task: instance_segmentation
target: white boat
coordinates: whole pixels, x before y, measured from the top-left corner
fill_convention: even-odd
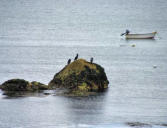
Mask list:
[[[157,32],[152,32],[152,33],[138,34],[125,34],[126,39],[153,39],[155,36]]]

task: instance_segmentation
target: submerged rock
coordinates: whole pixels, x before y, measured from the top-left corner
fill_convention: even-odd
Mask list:
[[[80,59],[76,60],[70,64],[65,66],[61,71],[54,76],[53,80],[50,81],[49,86],[48,84],[49,89],[53,89],[60,88],[68,89],[70,93],[74,93],[77,95],[83,95],[87,93],[88,92],[99,91],[103,91],[107,88],[109,83],[107,79],[106,75],[103,68],[99,65],[94,63],[87,62],[87,61],[83,59]]]
[[[137,122],[127,122],[126,124],[132,127],[153,127],[149,124]]]
[[[48,87],[47,86],[39,82],[37,82],[33,81],[35,82],[29,82],[23,79],[12,79],[10,80],[9,80],[3,83],[0,87],[0,89],[2,89],[4,91],[31,91],[46,90]]]

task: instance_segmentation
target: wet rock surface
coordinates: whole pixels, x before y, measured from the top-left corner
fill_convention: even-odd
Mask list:
[[[32,82],[27,81],[23,79],[12,79],[7,81],[6,81],[0,86],[0,90],[1,89],[4,91],[8,91],[12,92],[19,91],[30,91],[34,92],[32,91],[44,90],[48,89],[47,85],[45,85],[39,82],[34,81]]]
[[[101,92],[107,89],[109,83],[106,75],[103,68],[99,65],[94,63],[87,62],[87,61],[83,59],[78,59],[80,60],[76,60],[70,64],[65,66],[60,72],[55,75],[48,85],[49,89],[53,89],[60,88],[68,89],[68,93],[71,95],[89,95],[86,93],[91,92]]]

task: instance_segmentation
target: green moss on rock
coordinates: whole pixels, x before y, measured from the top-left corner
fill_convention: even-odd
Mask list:
[[[43,84],[39,82],[33,81],[32,83],[31,81],[30,88],[32,91],[44,90],[47,90],[48,88],[48,86]]]
[[[31,91],[44,90],[48,89],[48,86],[45,85],[39,82],[33,81],[35,82],[29,82],[23,79],[12,79],[10,80],[9,80],[5,82],[0,86],[2,90],[7,91],[13,91],[11,92],[16,91]]]
[[[71,93],[72,92],[76,92],[78,93],[87,92],[98,91],[102,91],[107,88],[109,83],[106,75],[103,68],[99,65],[98,64],[90,63],[83,59],[78,59],[70,64],[65,66],[61,71],[54,76],[53,80],[50,81],[49,85],[49,89],[64,88],[69,89]]]
[[[28,86],[29,86],[30,83],[28,81],[21,79],[13,79],[9,80],[5,82],[1,85],[1,89],[7,91],[26,91]]]

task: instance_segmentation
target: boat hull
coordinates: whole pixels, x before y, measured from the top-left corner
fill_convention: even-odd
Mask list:
[[[125,35],[126,39],[153,39],[155,37],[156,33],[157,32],[153,32],[153,33],[139,34],[129,34]]]

